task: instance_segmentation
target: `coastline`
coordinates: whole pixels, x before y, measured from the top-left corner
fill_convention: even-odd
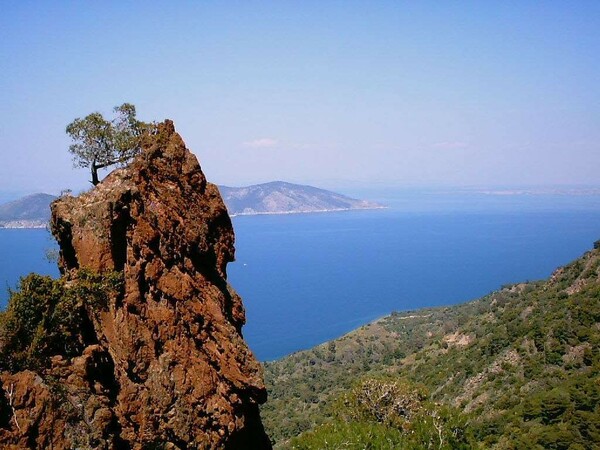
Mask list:
[[[320,209],[308,210],[275,211],[268,211],[262,212],[258,211],[229,214],[231,218],[242,216],[276,215],[302,214],[321,213],[336,212],[369,210],[386,209],[390,207],[381,205],[379,206],[356,207],[346,208]],[[24,220],[15,220],[13,221],[0,221],[0,230],[5,229],[42,229],[48,227],[48,221]]]
[[[270,215],[278,215],[301,214],[322,213],[335,212],[354,211],[367,210],[388,209],[388,206],[374,206],[370,207],[363,207],[341,208],[330,209],[308,210],[275,211],[256,212],[245,212],[230,214],[230,217],[247,216]]]
[[[49,221],[29,220],[16,220],[12,221],[0,221],[0,230],[5,229],[42,229],[47,228]]]

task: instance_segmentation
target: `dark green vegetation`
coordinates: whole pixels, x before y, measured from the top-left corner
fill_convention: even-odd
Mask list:
[[[155,125],[137,120],[135,106],[128,103],[112,108],[117,117],[109,121],[105,119],[99,112],[94,112],[82,119],[78,117],[66,127],[66,132],[74,143],[68,148],[73,157],[73,161],[76,167],[88,167],[91,171],[93,185],[99,184],[98,170],[118,164],[125,164],[141,151],[141,138],[144,133],[150,132],[155,129]]]
[[[77,279],[68,281],[64,278],[56,279],[46,276],[31,274],[21,279],[18,290],[11,292],[7,309],[0,313],[0,370],[14,372],[27,369],[36,371],[47,367],[50,357],[57,355],[68,357],[79,355],[95,334],[87,312],[101,311],[106,305],[108,296],[120,291],[122,284],[122,274],[111,272],[101,276],[81,269]]]
[[[337,340],[265,365],[265,376],[270,398],[262,410],[264,425],[279,447],[303,448],[441,448],[435,437],[439,428],[446,434],[444,444],[454,448],[551,449],[592,449],[600,447],[600,241],[591,252],[556,272],[547,281],[507,286],[479,300],[457,306],[396,313],[359,329]],[[378,380],[382,375],[421,393],[422,413],[403,418],[402,424],[382,420],[380,416],[356,416],[355,412],[364,406],[343,401],[357,389],[357,380]],[[406,401],[413,391],[407,391],[397,397]],[[459,442],[449,443],[452,436],[461,438]],[[438,416],[438,424],[425,425]],[[382,402],[388,397],[375,396]],[[411,442],[416,433],[420,440]]]
[[[456,410],[427,401],[427,396],[422,387],[391,377],[365,378],[340,397],[332,409],[333,420],[292,440],[290,446],[296,449],[316,450],[327,449],[387,449],[410,448],[432,448],[448,450],[457,449],[470,449],[476,444],[469,430],[467,418]]]

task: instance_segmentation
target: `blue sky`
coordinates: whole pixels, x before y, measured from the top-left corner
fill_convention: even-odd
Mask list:
[[[351,2],[284,2],[4,2],[0,19],[0,191],[31,192],[86,188],[88,173],[72,168],[64,127],[72,120],[97,110],[109,115],[112,107],[127,101],[135,104],[142,120],[173,119],[189,148],[196,153],[209,180],[220,184],[241,185],[279,179],[336,188],[363,186],[428,186],[598,184],[600,149],[600,2],[511,2]]]

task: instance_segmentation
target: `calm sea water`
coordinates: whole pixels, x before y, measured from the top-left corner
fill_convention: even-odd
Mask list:
[[[260,360],[270,360],[336,337],[358,326],[392,311],[458,303],[484,295],[506,283],[545,278],[557,267],[570,261],[589,249],[600,236],[600,209],[596,199],[586,202],[579,198],[570,202],[529,200],[523,204],[501,200],[478,202],[463,198],[444,203],[422,201],[413,203],[414,197],[389,201],[393,208],[385,210],[299,215],[237,217],[233,220],[236,233],[237,261],[229,265],[229,281],[243,297],[247,312],[247,323],[243,333]],[[52,245],[46,230],[0,230],[0,283],[13,288],[20,275],[33,271],[56,275],[56,267],[44,259],[44,249]],[[0,294],[0,300],[5,305],[7,294],[4,288]]]
[[[50,262],[46,256],[46,250],[57,248],[56,243],[48,231],[44,229],[8,229],[0,228],[0,306],[4,309],[8,296],[8,288],[15,288],[20,277],[29,273],[34,272],[46,275],[58,276],[58,270],[55,262]]]

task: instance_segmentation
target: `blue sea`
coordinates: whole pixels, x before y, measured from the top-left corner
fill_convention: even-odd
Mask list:
[[[508,283],[546,278],[558,267],[581,255],[600,238],[600,197],[556,196],[504,198],[500,196],[419,194],[380,198],[391,208],[379,210],[330,213],[235,217],[233,221],[236,234],[236,262],[228,265],[229,281],[243,298],[247,313],[244,335],[260,360],[271,360],[339,336],[361,325],[391,312],[429,306],[454,304],[480,297]],[[5,287],[0,294],[1,304],[7,303],[6,287],[14,287],[19,276],[32,271],[54,275],[59,274],[54,264],[45,260],[45,249],[54,246],[46,230],[0,230],[0,282]]]

